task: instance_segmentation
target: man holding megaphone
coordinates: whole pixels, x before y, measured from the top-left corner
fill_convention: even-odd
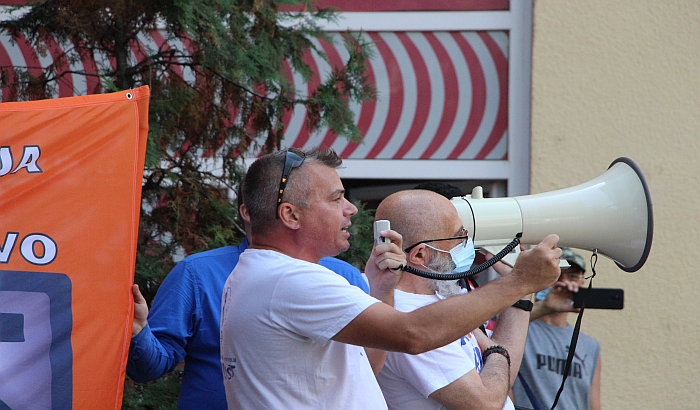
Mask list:
[[[495,408],[514,409],[508,393],[518,371],[524,348],[531,307],[530,294],[519,302],[501,312],[491,338],[478,329],[449,344],[418,355],[390,352],[377,379],[390,409],[410,409],[414,410],[443,408],[478,409]],[[412,268],[442,275],[469,270],[475,255],[473,244],[454,207],[446,198],[426,190],[411,190],[396,193],[386,198],[376,211],[376,218],[391,220],[392,228],[402,234],[407,265]],[[410,273],[410,268],[401,278],[394,291],[394,308],[408,313],[444,299],[457,297],[464,292],[455,281],[430,279]]]

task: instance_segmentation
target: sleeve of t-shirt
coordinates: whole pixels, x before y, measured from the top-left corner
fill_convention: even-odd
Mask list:
[[[345,279],[320,265],[310,264],[286,273],[277,284],[274,293],[271,314],[272,319],[282,327],[295,333],[309,338],[321,344],[325,344],[351,321],[368,307],[380,301],[364,293],[360,288],[350,285]]]
[[[365,293],[369,294],[370,291],[368,283],[366,279],[358,269],[352,265],[346,262],[336,258],[326,257],[319,260],[319,265],[323,266],[343,277],[352,285],[356,286],[362,289]]]
[[[435,391],[446,386],[475,369],[474,362],[462,348],[459,340],[442,347],[417,355],[391,352],[386,360],[385,366],[401,378],[406,380],[426,398]]]

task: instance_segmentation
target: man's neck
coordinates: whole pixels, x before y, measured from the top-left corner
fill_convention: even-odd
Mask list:
[[[568,323],[567,318],[569,312],[558,312],[542,316],[537,320],[540,320],[547,324],[554,326],[561,327],[566,327]]]
[[[435,291],[432,290],[428,287],[426,279],[407,273],[405,273],[400,281],[395,288],[404,292],[416,294],[421,294],[434,295]]]
[[[288,256],[294,258],[314,263],[318,263],[321,257],[315,254],[314,253],[312,248],[299,246],[292,236],[282,239],[282,235],[276,237],[273,235],[267,235],[265,236],[255,236],[251,239],[250,248],[254,249],[271,250]]]

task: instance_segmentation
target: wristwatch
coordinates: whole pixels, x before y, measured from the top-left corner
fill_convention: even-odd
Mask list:
[[[529,300],[525,300],[521,299],[512,305],[512,307],[515,307],[523,310],[528,312],[532,311],[533,307],[533,303]]]

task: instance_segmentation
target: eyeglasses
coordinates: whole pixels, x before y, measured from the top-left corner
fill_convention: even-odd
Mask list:
[[[279,186],[276,213],[276,219],[279,219],[279,208],[282,202],[282,199],[290,173],[293,169],[301,166],[305,159],[305,153],[295,148],[288,148],[286,154],[284,167]]]
[[[465,228],[461,227],[458,234],[464,233],[465,234],[452,237],[437,239],[432,239],[428,240],[420,241],[403,250],[407,253],[420,244],[425,244],[425,243],[441,241],[452,240],[462,239],[464,240],[462,245],[466,247],[467,241],[469,237],[467,232]]]

